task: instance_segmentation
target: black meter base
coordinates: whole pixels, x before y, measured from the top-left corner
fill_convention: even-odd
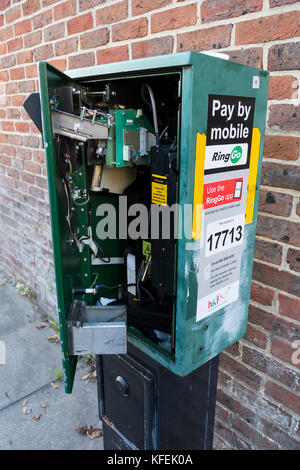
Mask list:
[[[131,449],[148,450],[207,450],[212,449],[218,368],[218,356],[209,361],[185,377],[176,375],[131,345],[128,345],[128,355],[116,355],[96,356],[99,414],[103,424],[104,450],[127,450]]]

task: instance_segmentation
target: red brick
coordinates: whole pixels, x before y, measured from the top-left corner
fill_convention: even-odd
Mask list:
[[[28,0],[22,5],[23,15],[25,16],[30,15],[40,9],[40,0]]]
[[[300,42],[295,43],[279,44],[274,45],[269,49],[268,62],[268,68],[270,71],[291,70],[298,70],[300,67]]]
[[[7,42],[7,52],[10,53],[15,51],[18,50],[22,49],[23,43],[22,38],[15,38],[17,39],[13,39]]]
[[[0,56],[6,55],[7,51],[6,43],[1,43],[0,46]]]
[[[265,352],[261,352],[254,349],[243,346],[243,363],[248,365],[260,372],[267,375],[275,380],[280,382],[295,391],[300,391],[300,384],[298,380],[298,376],[297,372],[281,364],[271,357],[265,356]]]
[[[33,29],[37,29],[42,28],[46,26],[52,22],[52,10],[48,10],[41,13],[39,14],[34,17],[33,18]]]
[[[293,245],[300,246],[300,224],[283,219],[279,219],[260,215],[258,218],[257,229],[257,235],[265,236],[266,237],[280,241],[284,243],[289,243]]]
[[[261,379],[259,375],[248,368],[236,360],[224,354],[220,354],[220,367],[227,372],[231,373],[240,380],[255,390],[259,390],[261,383]]]
[[[123,46],[119,46],[102,49],[98,50],[96,54],[97,56],[97,64],[102,64],[116,62],[127,60],[129,59],[128,48],[127,44]]]
[[[17,63],[20,64],[28,63],[32,63],[33,59],[33,54],[32,50],[28,50],[30,51],[24,51],[17,53]]]
[[[1,58],[2,67],[5,68],[9,68],[14,66],[15,64],[16,66],[16,58],[15,54],[10,54],[12,55],[8,55]]]
[[[49,58],[53,57],[53,48],[51,44],[46,44],[48,45],[41,46],[37,48],[34,49],[33,56],[33,60],[36,62],[43,60],[49,59]]]
[[[23,133],[27,133],[29,130],[29,124],[24,122],[15,122],[15,126],[16,132]]]
[[[290,248],[287,253],[287,262],[289,266],[290,269],[294,271],[300,272],[300,250],[298,250]],[[299,322],[300,320],[300,311],[299,313]]]
[[[89,49],[98,47],[107,44],[109,40],[109,32],[107,28],[101,28],[103,29],[94,30],[90,32],[85,33],[80,36],[80,48],[83,49]]]
[[[18,92],[18,82],[11,82],[5,85],[5,93],[8,94],[17,94]]]
[[[0,0],[0,11],[6,10],[6,9],[10,7],[11,3],[11,0]]]
[[[156,13],[151,16],[151,32],[154,33],[168,30],[177,29],[182,27],[196,24],[197,20],[197,4],[193,4],[185,6],[166,10],[160,13]]]
[[[240,355],[240,347],[239,342],[237,342],[233,344],[226,348],[226,352],[236,357],[239,357]]]
[[[0,26],[1,28],[4,24],[4,16],[2,13],[0,16]]]
[[[15,6],[6,12],[5,15],[6,22],[7,24],[13,22],[14,22],[21,17],[21,10],[20,6]]]
[[[267,341],[267,337],[265,333],[256,328],[248,322],[246,334],[243,338],[243,339],[262,349],[266,348]]]
[[[14,28],[15,34],[16,36],[21,35],[22,35],[31,31],[31,19],[26,19],[14,24]]]
[[[135,16],[143,14],[155,9],[158,9],[168,5],[171,3],[171,0],[133,0],[132,5],[132,12],[133,16]]]
[[[265,394],[270,397],[274,400],[282,404],[282,405],[300,415],[300,405],[299,394],[296,394],[270,381],[268,381],[265,386]]]
[[[47,61],[56,68],[62,71],[65,71],[66,69],[66,59],[62,58],[63,59],[51,59]]]
[[[82,11],[90,9],[96,6],[105,2],[105,0],[79,0],[79,11]]]
[[[277,104],[270,106],[270,110],[268,122],[269,127],[275,126],[274,127],[286,130],[300,130],[300,106],[295,106],[291,104]]]
[[[270,348],[270,353],[274,356],[290,365],[300,368],[300,364],[293,363],[292,358],[295,352],[295,348],[293,346],[292,348],[292,343],[283,341],[279,338],[275,337],[273,337],[271,341]]]
[[[282,254],[283,250],[282,246],[277,243],[270,243],[264,240],[256,239],[255,246],[255,250],[254,257],[259,260],[265,261],[276,265],[280,265],[282,260]]]
[[[281,450],[298,450],[300,445],[299,440],[294,440],[293,436],[297,438],[293,431],[292,435],[287,432],[283,432],[282,429],[272,423],[268,420],[261,418],[258,426],[262,433],[269,437],[279,445]]]
[[[295,296],[300,297],[300,277],[274,267],[260,263],[254,262],[253,278],[259,282],[268,286],[273,287],[288,293]]]
[[[263,152],[264,158],[271,158],[290,161],[297,160],[299,155],[300,138],[296,137],[288,136],[266,135],[264,139],[264,148]]]
[[[36,174],[40,174],[41,172],[41,168],[39,164],[35,162],[29,161],[25,161],[25,170],[30,173]]]
[[[12,106],[22,106],[24,102],[27,97],[28,96],[22,95],[14,95],[16,96],[12,96]]]
[[[53,12],[54,20],[56,21],[76,14],[76,5],[75,0],[68,0],[68,1],[61,3],[61,2],[56,6],[54,8]]]
[[[100,9],[96,11],[96,25],[111,24],[122,20],[128,17],[128,2],[129,1],[125,0],[111,6],[108,6]]]
[[[55,55],[58,56],[63,55],[67,55],[78,50],[78,40],[75,36],[75,38],[72,38],[60,41],[56,43],[55,44]]]
[[[8,71],[0,71],[0,82],[5,82],[9,80],[9,75]]]
[[[33,80],[25,80],[19,82],[19,92],[22,93],[28,93],[36,91],[35,86],[35,81]]]
[[[247,420],[248,423],[255,424],[256,418],[256,413],[251,410],[242,404],[233,397],[223,391],[223,390],[219,389],[217,393],[217,399],[219,403],[228,409],[232,413],[239,416],[243,417],[243,419]]]
[[[6,132],[12,132],[14,131],[14,127],[13,122],[9,121],[2,121],[2,130]]]
[[[279,445],[278,445],[258,431],[256,425],[255,428],[239,417],[237,416],[232,419],[232,425],[233,429],[237,431],[241,434],[246,437],[251,444],[251,449],[260,450],[279,450]]]
[[[196,50],[200,51],[212,49],[218,49],[228,47],[230,44],[232,25],[224,25],[220,26],[217,26],[210,28],[183,33],[178,35],[178,41],[177,39],[178,47],[178,51]]]
[[[258,68],[262,68],[263,64],[262,62],[263,54],[263,49],[259,47],[255,47],[257,48],[240,49],[235,51],[226,51],[226,54],[230,55],[229,56],[229,60],[231,61]]]
[[[283,165],[279,163],[267,162],[263,162],[262,171],[262,184],[268,186],[278,187],[282,188],[293,189],[299,191],[300,189],[300,167],[295,165]]]
[[[79,16],[76,17],[72,19],[67,22],[67,28],[68,34],[73,34],[82,32],[92,28],[93,26],[93,18],[91,13],[86,13],[86,14]]]
[[[112,26],[112,39],[114,42],[143,37],[147,35],[148,25],[146,17],[118,24]]]
[[[22,139],[22,145],[26,147],[38,148],[39,146],[39,140],[37,137],[31,136],[23,136]]]
[[[236,17],[257,11],[260,11],[262,8],[262,0],[205,0],[201,6],[201,20],[205,23],[215,21],[219,21],[224,19]]]
[[[297,3],[298,0],[269,0],[269,4],[271,8],[281,6]]]
[[[90,52],[89,53],[85,53],[79,54],[75,56],[69,56],[68,61],[68,68],[71,69],[91,66],[95,64],[95,60],[94,53]]]
[[[23,171],[22,173],[21,171],[21,179],[26,182],[30,184],[34,184],[34,177],[33,175]]]
[[[253,20],[237,23],[236,27],[235,40],[235,44],[243,44],[258,43],[284,39],[291,38],[299,35],[300,31],[300,12],[297,11],[259,18]]]
[[[47,42],[63,38],[65,35],[65,24],[66,23],[62,22],[61,23],[55,24],[44,29],[43,33],[44,35],[44,41]]]
[[[274,291],[258,284],[254,282],[252,282],[251,287],[251,299],[254,301],[259,303],[263,305],[271,306],[273,302],[274,296]]]
[[[271,76],[269,83],[269,93],[268,98],[271,100],[280,100],[284,99],[297,98],[298,94],[298,80],[294,76],[289,75],[285,76]]]
[[[25,70],[26,78],[33,78],[38,77],[38,71],[37,64],[32,64],[34,65],[29,65],[25,67]]]
[[[0,31],[0,42],[6,41],[13,37],[14,36],[13,27],[11,26],[7,26],[9,27],[1,28]]]
[[[293,198],[291,195],[279,193],[278,192],[261,190],[259,200],[259,211],[268,213],[280,216],[288,217],[291,213]]]
[[[167,36],[165,37],[161,37],[135,43],[132,44],[132,55],[133,59],[145,57],[149,57],[159,55],[170,54],[173,50],[173,36]]]
[[[281,315],[291,318],[291,319],[299,321],[300,304],[300,300],[290,297],[286,296],[282,294],[278,294],[279,309],[278,310]]]
[[[35,46],[40,44],[42,41],[42,33],[41,31],[38,31],[31,33],[28,35],[24,36],[24,47],[27,48],[31,48]]]

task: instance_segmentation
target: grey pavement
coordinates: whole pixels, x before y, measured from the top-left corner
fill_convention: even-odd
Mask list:
[[[97,390],[96,383],[91,382],[87,384],[82,378],[88,371],[87,366],[82,362],[78,364],[72,395],[65,394],[63,381],[54,382],[60,388],[53,388],[50,384],[55,381],[55,370],[62,370],[60,345],[49,342],[48,337],[56,333],[50,326],[40,329],[35,327],[45,319],[29,300],[18,293],[14,287],[6,283],[2,285],[0,275],[0,341],[4,342],[6,347],[6,364],[0,364],[0,449],[37,450],[103,450],[103,440],[92,440],[88,436],[80,434],[74,429],[82,425],[90,425],[102,427],[98,417]],[[37,420],[31,418],[41,415]],[[40,406],[46,403],[46,407]]]

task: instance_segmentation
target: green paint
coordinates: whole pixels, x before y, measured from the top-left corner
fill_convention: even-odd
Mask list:
[[[177,289],[176,317],[174,321],[174,353],[171,357],[131,327],[128,332],[128,340],[172,371],[180,375],[186,375],[242,337],[246,330],[254,249],[262,155],[268,87],[268,73],[254,68],[222,60],[195,52],[188,52],[81,69],[70,71],[68,77],[42,61],[39,66],[40,72],[41,98],[46,153],[54,255],[59,313],[60,334],[62,342],[63,362],[67,393],[71,392],[77,358],[69,357],[66,324],[66,318],[72,298],[72,286],[82,279],[84,254],[80,255],[75,247],[65,243],[68,236],[65,221],[65,208],[62,204],[63,191],[55,158],[55,150],[53,145],[49,101],[49,96],[54,86],[73,84],[79,85],[91,81],[113,79],[132,76],[136,77],[159,74],[179,73],[181,77],[181,104],[179,144],[179,161],[180,175],[178,187],[178,198],[181,204],[193,204],[195,151],[197,132],[206,134],[208,94],[217,94],[250,97],[256,97],[254,124],[262,132],[253,223],[245,226],[244,249],[240,280],[240,300],[196,323],[197,285],[197,258],[199,247],[196,242],[184,238],[178,241],[176,276]],[[89,266],[87,285],[91,285],[98,273],[100,282],[109,287],[122,283],[124,279],[122,269],[117,266]],[[122,241],[106,241],[104,248],[110,255],[121,256],[123,248]],[[252,89],[253,75],[260,75],[260,88]],[[97,223],[97,218],[93,206],[100,201],[92,202],[92,225]],[[117,294],[103,287],[101,294],[107,296]],[[186,250],[186,242],[194,243],[194,250]],[[90,178],[90,174],[84,174],[82,178]]]

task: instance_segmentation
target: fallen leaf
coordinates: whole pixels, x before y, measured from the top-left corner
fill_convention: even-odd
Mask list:
[[[60,387],[60,386],[53,383],[50,383],[50,386],[55,389],[61,388]]]
[[[31,418],[31,420],[35,420],[35,421],[39,420],[42,415],[43,414],[38,414],[36,415]]]
[[[42,404],[41,402],[40,407],[44,408],[48,407],[48,403],[46,402],[43,403]]]
[[[23,414],[30,414],[32,410],[32,408],[24,406],[22,410]]]
[[[27,403],[27,400],[24,400],[22,406],[23,404],[23,408]]]
[[[97,427],[92,425],[82,425],[75,428],[75,431],[82,435],[87,435],[90,439],[95,440],[101,440],[103,437],[103,433],[102,428]]]
[[[46,327],[47,325],[44,323],[42,322],[37,325],[36,326],[37,329],[41,329]]]
[[[50,335],[52,336],[48,336],[48,341],[56,343],[57,343],[61,342],[59,341],[59,337],[56,335]]]
[[[82,380],[87,380],[89,378],[89,374],[85,374],[87,375],[82,376],[81,379]]]

